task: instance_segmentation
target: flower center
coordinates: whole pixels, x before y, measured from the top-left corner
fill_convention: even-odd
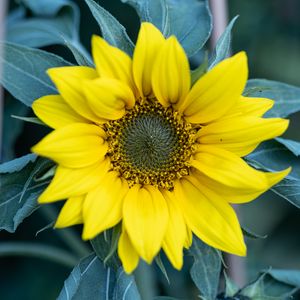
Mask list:
[[[105,126],[108,137],[109,149],[108,154],[112,162],[113,169],[119,172],[121,176],[127,180],[130,186],[137,184],[150,184],[161,188],[165,188],[169,190],[173,188],[174,180],[188,174],[189,170],[188,162],[193,150],[195,130],[174,112],[171,108],[165,109],[154,99],[147,99],[142,103],[138,102],[133,109],[129,111],[119,120],[110,122]]]
[[[178,137],[174,127],[162,116],[152,112],[135,117],[129,121],[127,125],[123,130],[121,138],[122,147],[123,152],[127,159],[134,167],[143,171],[161,171],[169,167],[172,162],[172,157],[179,147]]]

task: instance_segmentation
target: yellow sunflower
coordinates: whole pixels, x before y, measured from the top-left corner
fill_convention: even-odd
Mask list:
[[[118,253],[126,272],[130,273],[135,269],[140,258],[150,263],[162,248],[175,268],[180,269],[183,263],[183,248],[192,244],[192,233],[211,246],[227,252],[242,256],[246,254],[246,248],[239,223],[231,203],[244,203],[254,199],[288,174],[289,169],[275,173],[266,173],[253,169],[241,158],[255,149],[260,142],[280,135],[287,129],[288,121],[280,118],[262,118],[263,114],[273,106],[273,100],[258,98],[249,98],[242,96],[248,74],[246,53],[242,52],[220,63],[203,76],[192,86],[188,58],[174,35],[166,39],[158,29],[149,23],[142,23],[134,53],[132,58],[96,35],[92,40],[93,59],[96,67],[72,66],[48,69],[48,73],[58,90],[60,95],[49,95],[36,100],[33,105],[34,113],[54,130],[35,146],[31,151],[54,160],[58,165],[55,175],[51,183],[39,198],[39,203],[48,203],[67,198],[56,223],[57,228],[83,223],[83,240],[92,239],[102,232],[122,222],[122,231],[118,246]]]

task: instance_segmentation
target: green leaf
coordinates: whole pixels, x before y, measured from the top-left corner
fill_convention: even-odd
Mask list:
[[[120,0],[124,3],[128,4],[134,8],[137,12],[142,22],[143,21],[149,22],[153,24],[158,28],[165,34],[168,29],[169,31],[168,25],[169,27],[169,13],[168,0],[160,0],[156,1],[146,0]],[[178,7],[182,4],[177,4]]]
[[[113,271],[109,268],[105,268],[97,257],[93,254],[80,261],[80,262],[73,270],[70,275],[65,282],[62,290],[57,299],[58,300],[65,300],[98,299],[109,299],[108,295],[112,295],[115,278],[113,278]]]
[[[50,167],[46,172],[38,176],[35,176],[35,180],[36,182],[40,182],[53,178],[55,174],[56,168],[57,170],[57,165],[53,165],[55,166]]]
[[[191,276],[194,282],[200,291],[201,295],[208,300],[215,300],[218,290],[220,273],[221,271],[221,256],[219,252],[215,249],[207,245],[200,240],[195,236],[193,236],[193,243],[189,251],[194,259],[194,263],[190,271]]]
[[[225,297],[232,297],[236,295],[239,290],[239,287],[229,278],[225,272],[224,271],[225,285]]]
[[[94,67],[94,64],[90,55],[80,42],[75,40],[71,40],[64,38],[64,45],[69,48],[69,49],[72,53],[78,65],[85,66]]]
[[[36,117],[26,117],[14,115],[11,115],[11,117],[22,121],[30,123],[44,126],[49,126],[47,125],[39,119]]]
[[[275,269],[271,269],[265,272],[267,273],[275,279],[281,282],[300,288],[300,270],[291,270]]]
[[[270,90],[270,88],[269,87],[257,86],[250,87],[246,86],[245,90],[244,88],[243,96],[247,97],[251,97],[251,95],[255,95],[256,93],[260,93],[264,92],[268,90]],[[249,81],[248,82],[249,84]]]
[[[282,282],[277,280],[271,276],[267,273],[262,274],[256,281],[250,284],[241,290],[240,295],[248,297],[251,299],[260,300],[278,300],[287,299],[297,292],[298,289],[291,285]]]
[[[69,15],[58,15],[57,17],[49,20],[37,18],[26,19],[15,23],[8,28],[7,41],[25,46],[38,48],[56,44],[60,44],[67,47],[72,53],[76,61],[80,65],[89,66],[93,66],[93,64],[90,56],[80,43],[78,40],[78,36],[74,34],[74,30],[70,28],[71,24],[67,26]]]
[[[292,172],[288,176],[289,179],[300,179],[300,160],[286,147],[282,144],[275,140],[271,140],[263,143],[253,152],[246,157],[247,161],[256,167],[261,168],[267,171],[279,171],[287,168],[292,166]]]
[[[135,8],[140,17],[141,21],[147,21],[152,23],[162,31],[165,36],[175,35],[185,50],[188,56],[191,56],[198,52],[204,45],[210,36],[212,25],[211,13],[210,13],[207,0],[161,0],[157,1],[149,0],[122,0],[122,2],[127,3]]]
[[[0,201],[0,230],[5,230],[10,232],[14,232],[20,223],[34,211],[38,208],[37,199],[38,197],[50,181],[39,182],[35,182],[35,177],[40,175],[47,171],[53,164],[53,163],[45,159],[40,158],[36,159],[34,155],[28,155],[23,157],[1,165],[0,168],[2,173],[0,175],[1,188]]]
[[[294,86],[279,82],[263,79],[252,79],[248,81],[246,90],[251,91],[251,88],[253,92],[247,92],[248,96],[255,97],[262,97],[269,98],[275,101],[274,107],[266,114],[266,116],[275,117],[286,117],[295,112],[300,111],[300,88]]]
[[[140,300],[141,298],[135,283],[133,275],[128,275],[124,272],[123,268],[120,267],[117,272],[116,276],[117,280],[114,289],[113,296],[113,300],[121,300],[119,299],[126,300]]]
[[[162,261],[160,254],[158,254],[155,258],[155,262],[164,276],[165,278],[168,283],[169,285],[170,283],[170,282],[167,271]]]
[[[259,235],[249,230],[248,228],[242,227],[242,231],[244,235],[252,239],[263,239],[267,238],[267,235],[261,236],[263,235]]]
[[[58,56],[41,50],[29,48],[15,44],[10,43],[0,42],[0,47],[3,47],[4,55],[0,57],[0,61],[3,65],[3,73],[1,78],[0,76],[0,82],[14,97],[28,106],[31,106],[33,101],[42,96],[52,94],[56,94],[57,92],[46,72],[48,68],[70,65],[69,63]]]
[[[79,26],[79,12],[78,8],[72,1],[66,0],[45,0],[41,1],[31,0],[21,0],[22,3],[27,7],[36,15],[46,17],[52,17],[58,14],[62,9],[66,9],[70,10],[70,14],[73,14],[74,23],[75,26]]]
[[[278,171],[286,168],[292,165],[292,172],[284,179],[275,186],[271,188],[271,190],[291,203],[300,209],[300,162],[299,158],[294,155],[291,151],[282,144],[274,140],[265,142],[261,145],[252,153],[246,157],[247,162],[259,169],[266,171]]]
[[[209,68],[211,69],[212,68],[221,61],[228,57],[229,53],[230,53],[231,43],[231,32],[234,24],[239,16],[235,16],[228,25],[223,33],[220,37],[213,52],[212,56],[210,59]]]
[[[77,39],[77,34],[72,26],[72,20],[70,15],[65,13],[65,11],[61,11],[56,17],[47,19],[48,18],[32,18],[20,20],[14,23],[8,27],[7,32],[7,40],[10,42],[19,44],[30,47],[43,47],[55,44],[64,44],[64,39],[72,40],[73,39]]]
[[[281,138],[276,138],[276,142],[277,141],[282,144],[294,154],[294,155],[299,156],[300,156],[300,142],[295,141],[293,140]]]
[[[116,237],[118,237],[116,233],[113,229],[110,229],[100,234],[90,241],[93,248],[95,252],[100,259],[102,261],[106,263],[104,264],[115,269],[116,271],[121,265],[121,263],[116,252]]]
[[[14,22],[10,22],[7,27],[7,38],[9,42],[15,43],[30,47],[42,47],[55,44],[61,44],[69,48],[78,64],[83,65],[92,66],[93,64],[90,56],[79,41],[79,14],[78,7],[73,3],[69,1],[53,0],[55,1],[44,1],[42,5],[38,4],[39,2],[28,0],[24,3],[32,10],[36,17],[19,19]]]
[[[300,180],[297,180],[291,179],[287,177],[271,189],[274,192],[278,195],[285,199],[295,206],[299,208],[300,208]]]
[[[36,161],[37,157],[35,154],[28,154],[26,155],[21,157],[2,164],[0,166],[0,172],[1,174],[8,173],[12,173],[17,172],[21,170],[27,165],[30,163],[34,163]]]
[[[104,39],[112,45],[124,51],[128,54],[131,55],[133,52],[134,45],[128,36],[124,27],[124,26],[119,23],[112,15],[93,0],[85,0],[91,11],[95,19],[99,25]]]
[[[93,254],[81,260],[81,261],[73,270],[71,274],[67,279],[61,292],[57,299],[60,300],[73,300],[96,299],[108,299],[117,300],[121,299],[128,300],[139,300],[140,298],[133,276],[125,274],[122,268],[120,268],[115,272],[113,269],[104,267],[98,257]]]
[[[200,77],[201,77],[207,72],[208,66],[208,58],[207,51],[204,56],[203,62],[194,70],[191,71],[191,77],[192,85],[194,85]]]
[[[110,247],[109,251],[106,256],[103,262],[105,263],[103,264],[108,264],[111,259],[113,259],[113,256],[116,255],[117,251],[119,238],[121,233],[121,225],[120,223],[111,229],[112,231],[110,243]]]

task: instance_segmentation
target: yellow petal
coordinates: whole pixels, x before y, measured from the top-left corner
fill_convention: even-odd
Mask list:
[[[183,262],[183,248],[187,237],[187,233],[186,224],[182,213],[179,207],[178,208],[177,200],[172,192],[164,191],[163,194],[165,198],[169,208],[169,220],[162,246],[164,250],[170,261],[175,268],[179,270],[182,268]]]
[[[137,252],[146,262],[151,263],[154,257],[159,251],[162,245],[162,242],[167,228],[168,220],[168,209],[166,201],[158,189],[152,186],[145,186],[141,188],[139,185],[135,185],[128,192],[124,200],[123,212],[124,224],[133,245]]]
[[[162,34],[155,26],[150,23],[145,22],[141,24],[141,25],[133,57],[133,74],[135,83],[139,92],[141,96],[147,96],[152,93],[151,80],[152,68],[155,61],[157,55],[165,40]]]
[[[105,177],[97,188],[93,190],[88,193],[83,206],[83,210],[84,228],[82,237],[85,240],[91,239],[95,237],[100,233],[105,230],[119,223],[122,217],[122,211],[123,199],[128,190],[127,182],[121,180],[116,172],[109,172]]]
[[[60,95],[47,95],[49,96],[44,96],[38,99],[33,102],[32,108],[37,117],[49,126],[56,129],[67,125],[71,123],[88,123],[89,121],[78,114],[68,105]]]
[[[258,171],[248,165],[245,161],[229,151],[211,146],[201,145],[197,151],[198,151],[195,155],[195,160],[191,160],[191,165],[207,176],[223,184],[232,187],[242,189],[249,189],[253,191],[260,191],[264,190],[269,186],[263,172]]]
[[[93,68],[81,66],[72,66],[70,67],[61,67],[48,69],[47,73],[55,84],[60,94],[71,108],[75,111],[80,115],[92,121],[97,123],[102,121],[93,112],[86,103],[85,97],[83,91],[82,84],[83,80],[94,79],[98,77],[97,72]]]
[[[234,203],[238,204],[242,203],[246,203],[256,199],[256,198],[276,184],[289,174],[292,168],[288,168],[288,169],[278,172],[273,173],[271,172],[262,173],[265,177],[267,181],[267,185],[265,189],[258,191],[247,189],[230,187],[212,179],[197,171],[192,172],[192,175],[196,177],[198,181],[204,185],[211,190],[215,191],[225,200],[230,203]]]
[[[243,91],[246,83],[248,74],[247,59],[245,52],[240,52],[231,58],[225,59],[198,80],[193,87],[183,103],[178,107],[178,111],[183,113],[187,121],[193,123],[207,123],[219,118],[229,111],[237,102]]]
[[[125,113],[125,108],[129,109],[133,107],[135,102],[135,98],[133,93],[131,89],[125,84],[118,80],[109,78],[101,78],[93,80],[84,81],[84,90],[87,102],[90,107],[96,115],[103,119],[114,120],[121,118]]]
[[[110,45],[102,38],[94,35],[92,39],[92,50],[93,56],[97,71],[100,77],[113,78],[122,81],[133,89],[134,87],[132,72],[132,61],[130,57],[126,53],[115,47]]]
[[[167,107],[172,104],[179,108],[189,91],[191,82],[189,63],[185,53],[175,36],[171,36],[163,45],[153,66],[152,77],[152,85],[153,91],[158,101],[165,107]]]
[[[123,225],[123,229],[119,239],[118,248],[118,254],[120,259],[121,259],[123,267],[126,273],[130,274],[133,270],[134,271],[137,266],[139,261],[139,257],[132,244],[126,231]]]
[[[237,116],[239,117],[221,119],[202,127],[197,134],[199,143],[204,144],[211,145],[225,149],[234,153],[240,156],[245,156],[254,150],[261,142],[278,136],[284,133],[288,126],[289,121],[281,118],[261,118],[253,116]]]
[[[71,197],[80,196],[101,185],[102,180],[108,171],[110,167],[110,159],[106,159],[98,163],[93,165],[85,168],[73,169],[58,166],[55,175],[50,184],[38,199],[39,203],[48,203]]]
[[[36,145],[32,149],[33,152],[51,159],[63,166],[73,168],[81,168],[95,163],[103,159],[107,151],[108,147],[107,143],[102,139],[105,135],[103,129],[96,125],[80,123],[74,123],[55,130],[49,134]]]
[[[202,185],[192,176],[188,176],[175,183],[175,192],[177,200],[180,204],[181,208],[185,215],[185,219],[189,227],[199,238],[212,247],[234,254],[242,256],[246,255],[246,247],[244,242],[242,233],[236,214],[231,206],[217,194],[209,190],[203,185]]]
[[[237,102],[222,118],[231,118],[239,116],[251,116],[260,117],[264,115],[269,109],[271,109],[274,104],[274,101],[270,99],[264,98],[259,98],[247,97],[241,96]]]
[[[191,230],[187,225],[186,230],[186,239],[184,245],[185,248],[188,249],[191,247],[193,239],[193,235]]]
[[[82,209],[85,196],[79,196],[77,197],[72,197],[67,200],[61,210],[57,220],[56,219],[55,227],[58,228],[62,228],[78,224],[80,224],[83,222],[82,217]]]

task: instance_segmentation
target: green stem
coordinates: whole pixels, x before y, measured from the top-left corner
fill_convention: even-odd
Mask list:
[[[40,258],[49,260],[68,267],[72,268],[78,263],[78,259],[72,255],[65,251],[56,247],[51,246],[43,244],[22,242],[0,242],[0,257],[9,256],[24,256]]]
[[[92,252],[92,251],[77,235],[72,229],[68,228],[69,229],[60,229],[56,231],[60,238],[65,242],[68,247],[76,253],[79,257],[83,257],[86,256]],[[57,219],[57,213],[54,207],[50,206],[43,206],[40,210],[50,223],[51,222]]]
[[[135,270],[134,275],[138,290],[139,290],[141,297],[141,299],[146,300],[152,300],[155,296],[157,291],[156,290],[156,285],[152,267],[141,261],[140,262],[138,268]]]

